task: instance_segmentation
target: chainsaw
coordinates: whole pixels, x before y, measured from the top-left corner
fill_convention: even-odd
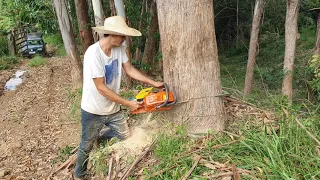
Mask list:
[[[149,88],[143,89],[137,94],[136,99],[139,102],[143,102],[142,107],[132,111],[131,113],[134,114],[138,114],[142,113],[160,111],[164,111],[172,109],[174,104],[176,103],[176,97],[174,91],[169,91],[169,87],[165,82],[164,84],[164,88],[159,91],[153,88]]]

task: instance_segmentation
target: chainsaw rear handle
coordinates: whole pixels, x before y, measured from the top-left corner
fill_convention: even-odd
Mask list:
[[[165,83],[164,82],[164,86],[166,94],[166,99],[164,103],[159,105],[155,107],[157,109],[158,108],[170,106],[176,103],[175,93],[173,91],[174,101],[170,103],[168,103],[169,99],[169,88],[167,84]]]

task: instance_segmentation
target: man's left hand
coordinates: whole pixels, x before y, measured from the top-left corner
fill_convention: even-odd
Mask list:
[[[155,82],[151,85],[154,87],[159,88],[164,87],[164,83],[162,82]]]

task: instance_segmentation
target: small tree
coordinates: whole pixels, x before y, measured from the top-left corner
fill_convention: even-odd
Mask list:
[[[54,3],[59,23],[59,25],[63,40],[65,49],[70,60],[71,72],[71,76],[73,84],[73,88],[76,89],[81,88],[82,84],[82,66],[79,54],[77,51],[77,48],[75,42],[75,37],[74,37],[72,25],[71,25],[67,10],[66,5],[64,0],[54,0]]]
[[[252,89],[253,77],[253,71],[256,60],[258,44],[258,40],[260,27],[261,18],[263,13],[264,4],[264,0],[256,0],[255,8],[253,17],[251,35],[250,44],[248,56],[248,61],[246,75],[245,79],[244,94],[246,96],[250,94]]]
[[[289,103],[293,102],[292,101],[292,88],[293,74],[294,62],[296,47],[296,43],[298,31],[297,23],[299,12],[299,10],[300,0],[287,0],[287,10],[286,14],[285,33],[285,49],[284,66],[283,71],[284,69],[284,77],[282,87],[282,93],[283,95],[288,97]]]
[[[75,0],[75,4],[77,16],[78,23],[80,35],[82,43],[83,54],[84,53],[90,45],[94,42],[92,33],[90,21],[88,11],[88,7],[87,0]]]
[[[157,13],[156,2],[152,0],[150,10],[152,15],[151,20],[151,22],[148,29],[147,37],[145,45],[145,47],[143,55],[142,62],[143,62],[147,64],[152,66],[150,67],[153,67],[152,71],[155,70],[154,63],[154,58],[156,54],[156,50],[157,40],[155,36],[155,34],[157,34],[159,28],[158,25],[158,18]]]
[[[316,12],[317,22],[317,27],[316,36],[315,49],[315,53],[316,55],[320,55],[320,8],[314,8],[316,9],[312,9]]]

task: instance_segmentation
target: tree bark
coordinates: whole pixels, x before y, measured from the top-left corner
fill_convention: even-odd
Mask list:
[[[115,0],[114,3],[115,8],[117,15],[122,17],[127,23],[130,27],[130,24],[127,18],[126,17],[124,6],[123,0]],[[127,56],[129,60],[127,61],[132,62],[132,57],[130,49],[131,44],[131,40],[130,37],[126,37],[126,41],[125,42],[127,47],[126,52]],[[132,79],[123,71],[122,75],[127,88],[129,88],[129,90],[132,86]]]
[[[299,8],[300,0],[287,0],[287,10],[286,14],[285,33],[285,49],[284,66],[283,71],[284,69],[284,77],[282,87],[282,93],[283,95],[288,97],[289,103],[293,102],[292,101],[292,86],[293,76],[294,62],[296,47],[297,34],[298,34],[297,22],[299,13]]]
[[[88,11],[88,7],[87,0],[75,0],[76,11],[77,15],[79,31],[80,37],[81,37],[83,54],[84,54],[88,47],[93,44],[94,40],[93,41],[93,37]]]
[[[142,19],[145,12],[146,0],[143,0],[141,8],[141,12],[140,16],[141,18],[138,25],[138,29],[141,33],[142,27]],[[140,42],[136,49],[134,54],[134,58],[135,60],[139,60],[141,56],[141,54],[140,47],[139,47],[141,42]]]
[[[114,0],[109,0],[109,4],[111,13],[111,16],[115,16],[116,14],[116,12]]]
[[[103,12],[101,0],[92,0],[92,4],[94,12],[95,24],[97,26],[103,26],[104,22],[104,12]],[[97,41],[103,37],[103,34],[101,34],[95,33],[94,38],[95,43]]]
[[[156,2],[154,1],[152,1],[150,10],[152,14],[151,21],[151,22],[148,29],[147,39],[146,40],[144,52],[142,60],[143,63],[146,63],[151,66],[151,68],[149,72],[150,72],[154,70],[156,69],[153,66],[152,68],[153,62],[152,64],[156,51],[156,47],[157,43],[155,35],[158,31],[159,27],[158,24],[158,20]]]
[[[92,0],[93,10],[94,10],[95,24],[97,26],[103,26],[104,20],[104,14],[103,12],[101,0]]]
[[[251,93],[253,80],[253,71],[256,60],[257,52],[260,26],[263,12],[264,4],[264,0],[256,0],[255,8],[253,17],[252,26],[250,43],[248,57],[248,61],[246,73],[244,91],[244,95],[245,97]]]
[[[64,0],[54,0],[54,3],[59,23],[59,25],[63,40],[65,49],[70,60],[71,72],[71,76],[73,84],[73,89],[78,89],[82,87],[82,66],[80,57],[77,51],[77,48],[75,42],[75,38],[73,33],[73,29],[68,15],[66,5]]]
[[[169,112],[173,120],[186,124],[190,133],[206,133],[210,130],[217,132],[223,130],[225,119],[225,111],[222,98],[216,96],[221,94],[220,69],[218,59],[218,54],[215,31],[213,9],[213,0],[190,1],[180,0],[158,0],[157,4],[161,42],[163,53],[164,79],[177,94],[178,101],[188,101],[184,103],[177,104],[173,110]]]
[[[317,15],[317,29],[316,38],[315,49],[315,53],[316,55],[320,55],[320,9],[316,11]]]

